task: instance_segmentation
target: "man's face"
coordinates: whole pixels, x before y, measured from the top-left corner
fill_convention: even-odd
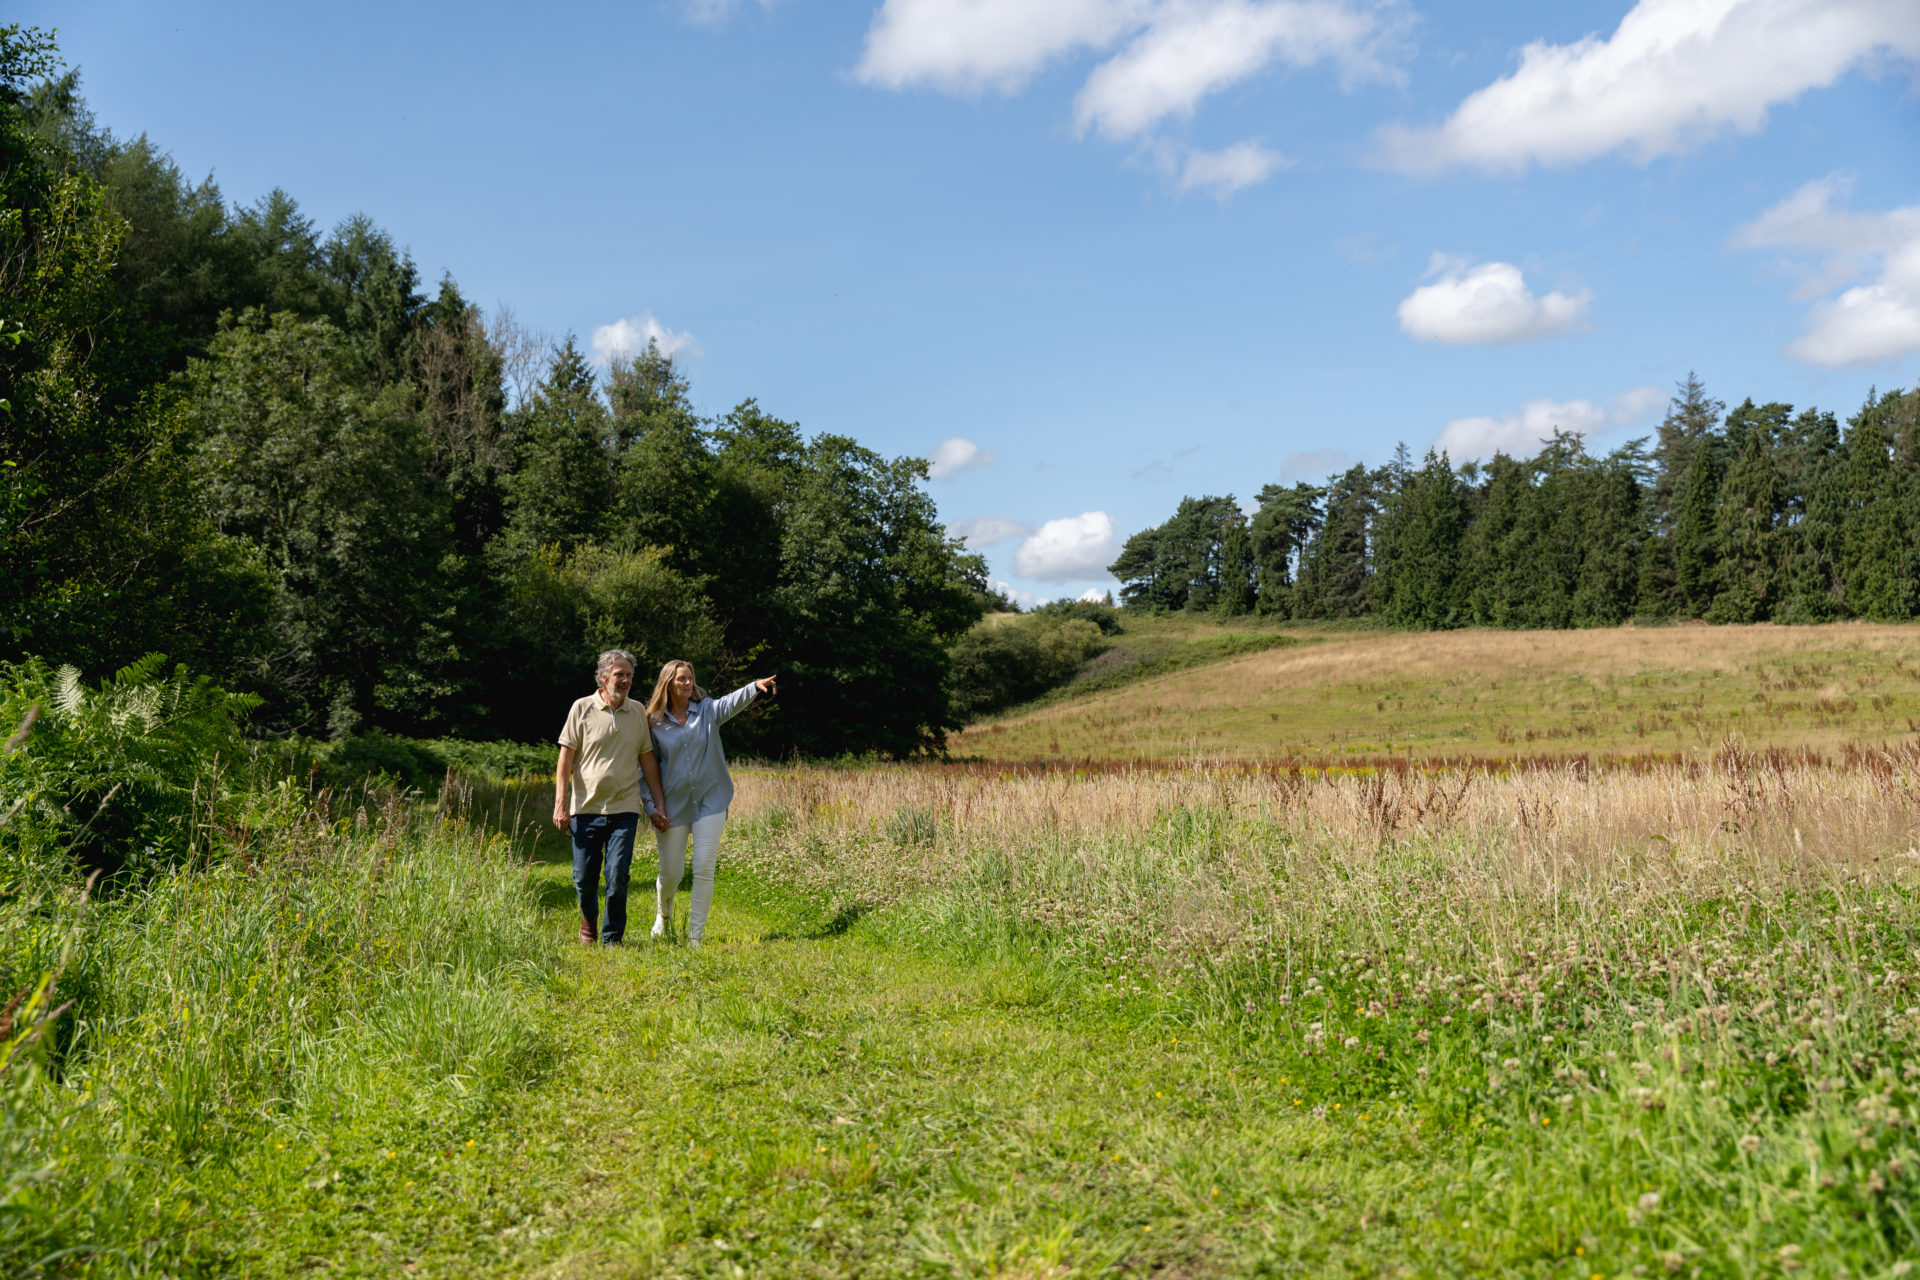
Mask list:
[[[609,705],[617,707],[624,703],[630,691],[633,675],[633,670],[630,664],[616,661],[601,678],[599,686],[603,698]]]

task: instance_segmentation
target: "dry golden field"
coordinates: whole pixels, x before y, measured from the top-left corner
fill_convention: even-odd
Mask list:
[[[1303,633],[1304,645],[1257,653],[984,721],[952,736],[949,748],[958,759],[1000,761],[1222,758],[1251,760],[1689,755],[1716,749],[1731,734],[1750,747],[1796,747],[1831,754],[1912,740],[1920,728],[1920,627],[1838,623],[1820,627],[1667,627],[1555,632]]]

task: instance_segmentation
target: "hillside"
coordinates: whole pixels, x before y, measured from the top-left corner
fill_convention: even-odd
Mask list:
[[[1673,753],[1717,747],[1731,734],[1753,747],[1808,747],[1828,752],[1908,738],[1920,727],[1920,628],[1851,623],[1817,627],[1630,627],[1580,631],[1330,632],[1247,632],[1244,637],[1297,642],[1075,695],[1076,685],[953,735],[949,747],[956,758],[994,761],[1167,758],[1192,754],[1247,759],[1408,756],[1457,757]],[[1221,644],[1221,628],[1193,629],[1185,644]]]

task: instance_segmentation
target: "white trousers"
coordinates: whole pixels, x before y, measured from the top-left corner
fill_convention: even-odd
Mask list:
[[[676,825],[655,834],[659,866],[657,882],[657,911],[660,919],[671,922],[674,898],[684,871],[690,835],[692,846],[693,883],[687,936],[689,941],[701,940],[713,895],[718,846],[728,815],[722,811],[699,819],[690,825]]]

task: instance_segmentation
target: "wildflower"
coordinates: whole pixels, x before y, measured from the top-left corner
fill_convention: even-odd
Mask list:
[[[1356,1048],[1360,1042],[1358,1038],[1349,1036],[1343,1042],[1344,1047],[1351,1049]]]
[[[1650,1191],[1639,1196],[1638,1206],[1642,1212],[1652,1212],[1660,1205],[1660,1196],[1658,1192]]]
[[[1755,1154],[1763,1143],[1759,1135],[1747,1134],[1740,1138],[1737,1145],[1742,1152],[1749,1155]]]

